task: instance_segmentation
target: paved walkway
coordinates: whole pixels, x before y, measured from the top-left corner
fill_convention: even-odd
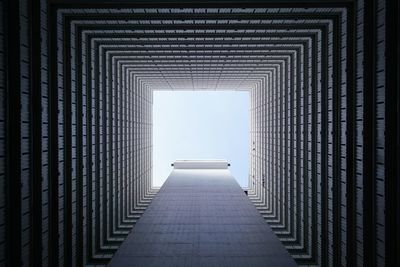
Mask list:
[[[160,267],[179,266],[198,267],[236,267],[297,266],[294,261],[256,209],[246,196],[236,181],[230,174],[228,169],[179,169],[175,168],[171,174],[126,240],[114,256],[109,266]]]

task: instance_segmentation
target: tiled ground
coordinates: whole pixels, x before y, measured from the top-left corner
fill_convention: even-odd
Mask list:
[[[139,266],[143,267],[194,266],[204,267],[211,266],[220,267],[297,266],[296,264],[253,205],[247,198],[243,191],[227,170],[174,170],[126,240],[115,255],[109,266]]]

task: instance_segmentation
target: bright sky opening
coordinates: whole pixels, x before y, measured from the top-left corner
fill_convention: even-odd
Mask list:
[[[249,92],[243,91],[154,91],[153,104],[153,186],[160,186],[165,182],[172,169],[171,165],[175,160],[184,159],[225,159],[231,164],[229,168],[231,173],[242,187],[248,187],[249,147]]]

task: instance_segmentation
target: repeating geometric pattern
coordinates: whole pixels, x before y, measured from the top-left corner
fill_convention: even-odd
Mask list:
[[[157,192],[152,186],[152,96],[154,90],[245,90],[250,92],[250,166],[248,196],[299,265],[312,266],[395,266],[399,261],[398,207],[399,203],[398,138],[398,40],[394,32],[398,32],[398,2],[389,0],[297,1],[167,1],[123,1],[114,4],[108,1],[18,0],[0,2],[0,189],[0,265],[77,266],[107,264]]]

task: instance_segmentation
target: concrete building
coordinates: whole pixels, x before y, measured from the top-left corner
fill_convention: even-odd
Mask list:
[[[106,265],[117,251],[157,193],[152,184],[152,91],[157,90],[248,90],[251,96],[250,161],[248,197],[297,263],[306,266],[400,266],[400,252],[399,105],[399,1],[387,0],[200,0],[115,0],[0,0],[0,266],[73,266]]]
[[[132,231],[111,260],[109,266],[157,266],[161,267],[172,266],[204,266],[233,267],[250,266],[254,267],[275,266],[289,267],[298,266],[295,262],[246,195],[229,171],[227,161],[202,160],[174,161],[174,168],[167,180],[161,188]]]

